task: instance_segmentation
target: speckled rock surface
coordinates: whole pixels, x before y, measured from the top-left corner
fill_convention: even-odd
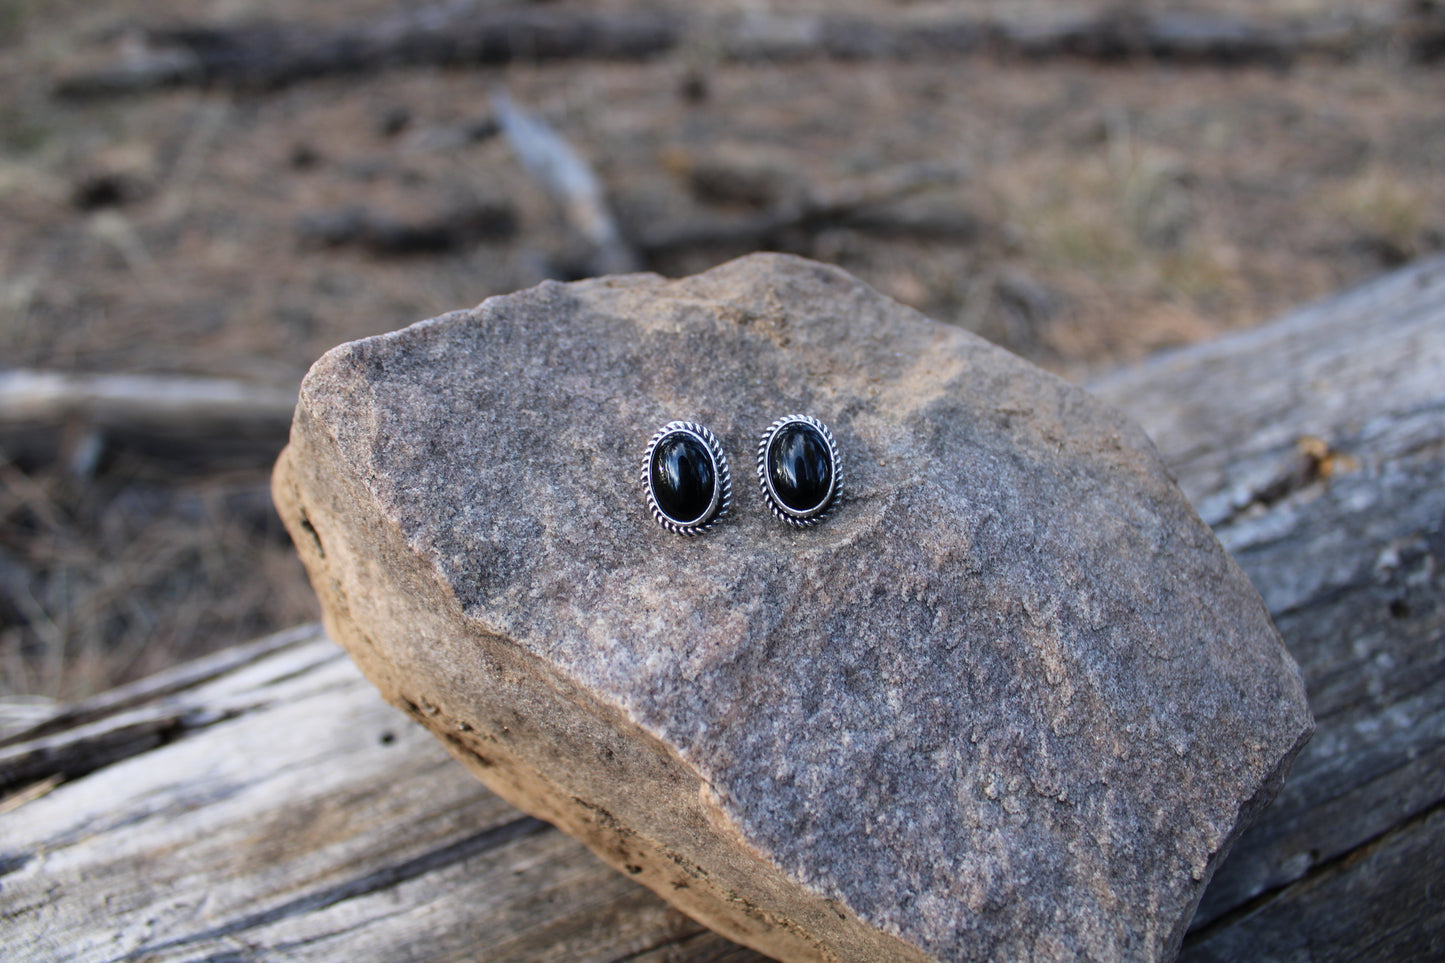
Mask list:
[[[837,270],[792,257],[756,255],[679,282],[643,275],[542,286],[330,352],[310,372],[275,480],[276,499],[322,599],[327,626],[384,694],[432,730],[498,794],[584,839],[602,857],[725,935],[783,960],[1162,959],[1173,955],[1202,889],[1234,837],[1273,796],[1312,727],[1301,682],[1255,591],[1178,491],[1142,432],[1085,393],[958,329],[931,322]],[[708,535],[680,538],[653,523],[637,481],[642,447],[657,426],[676,418],[710,425],[733,461],[733,513]],[[750,469],[757,434],[777,415],[811,413],[831,426],[847,468],[845,498],[818,528],[789,530],[768,514]]]

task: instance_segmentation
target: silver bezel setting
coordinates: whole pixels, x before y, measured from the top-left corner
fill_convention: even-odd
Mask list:
[[[842,461],[835,439],[827,426],[817,419],[807,415],[793,414],[778,419],[765,430],[758,445],[756,467],[761,490],[772,512],[780,521],[801,528],[815,525],[823,519],[837,503],[842,489]],[[767,470],[768,450],[781,428],[794,423],[808,424],[819,432],[827,445],[832,468],[829,489],[824,499],[816,507],[804,512],[798,512],[786,506],[778,496]]]
[[[662,426],[649,440],[642,461],[641,480],[650,511],[658,524],[676,534],[690,536],[705,532],[726,515],[730,507],[732,491],[729,465],[721,444],[713,432],[703,425],[684,421],[672,421]],[[653,457],[658,446],[664,439],[675,434],[688,434],[699,440],[710,455],[714,472],[714,483],[711,501],[703,514],[694,520],[682,521],[669,516],[658,504],[652,482],[651,471]]]

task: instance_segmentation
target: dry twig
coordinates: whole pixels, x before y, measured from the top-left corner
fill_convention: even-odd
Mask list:
[[[596,275],[631,272],[637,269],[639,262],[637,255],[623,238],[608,205],[602,183],[590,166],[570,144],[541,118],[517,106],[505,92],[499,91],[492,96],[493,107],[502,132],[524,166],[558,202],[570,229],[590,250],[584,273]]]

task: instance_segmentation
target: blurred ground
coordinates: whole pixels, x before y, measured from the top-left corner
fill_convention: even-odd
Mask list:
[[[0,367],[219,375],[291,387],[324,349],[539,282],[588,272],[589,258],[553,196],[524,170],[496,125],[490,98],[500,88],[559,132],[593,165],[644,269],[686,275],[762,245],[834,262],[930,316],[963,326],[1072,378],[1267,318],[1445,245],[1445,76],[1438,58],[1398,25],[1439,19],[1434,3],[1221,0],[1212,3],[930,4],[859,0],[827,5],[603,3],[585,9],[615,15],[749,18],[775,35],[788,25],[770,15],[816,8],[881,24],[1003,15],[1016,23],[1115,10],[1249,18],[1249,23],[1366,26],[1349,49],[1290,57],[1010,56],[991,51],[928,57],[733,56],[700,27],[652,58],[379,68],[267,87],[214,83],[107,96],[65,96],[57,84],[144,51],[146,29],[200,25],[227,30],[264,20],[322,34],[411,8],[386,0],[284,3],[279,0],[0,0]],[[314,602],[266,499],[267,461],[210,469],[113,447],[86,472],[12,454],[0,461],[0,693],[72,699],[190,656],[314,616]],[[491,3],[486,8],[567,15],[566,3]]]

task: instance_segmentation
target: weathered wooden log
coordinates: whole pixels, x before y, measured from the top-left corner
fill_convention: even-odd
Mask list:
[[[1436,257],[1269,326],[1155,361],[1096,384],[1093,390],[1131,412],[1155,439],[1193,502],[1257,584],[1305,678],[1318,728],[1271,811],[1241,840],[1204,897],[1184,957],[1203,960],[1254,958],[1437,958],[1445,947],[1445,913],[1432,893],[1445,877],[1445,822],[1439,815],[1445,792],[1445,502],[1445,262]]]
[[[317,77],[411,66],[493,65],[516,61],[648,59],[693,44],[738,62],[809,59],[871,60],[987,54],[1034,59],[1068,57],[1107,61],[1142,58],[1217,65],[1286,64],[1306,55],[1346,59],[1392,43],[1423,61],[1439,56],[1440,18],[1404,15],[1306,20],[1252,19],[1223,15],[1107,10],[1100,12],[980,16],[896,15],[883,20],[838,15],[750,13],[735,17],[680,16],[656,11],[625,14],[526,8],[500,11],[466,3],[418,8],[333,30],[288,23],[256,23],[225,27],[168,26],[139,32],[118,59],[59,77],[56,92],[71,97],[109,96],[176,86],[216,86],[251,89],[273,88]]]
[[[12,793],[0,807],[0,910],[7,922],[7,950],[22,959],[147,960],[280,958],[353,961],[415,959],[707,961],[760,959],[710,934],[589,855],[581,844],[505,806],[453,763],[426,733],[389,708],[317,629],[305,629],[117,690],[0,743],[0,780]],[[1142,422],[1174,467],[1181,484],[1260,588],[1308,683],[1319,728],[1280,797],[1220,869],[1184,946],[1185,959],[1437,959],[1445,945],[1445,909],[1438,898],[1445,835],[1445,504],[1445,258],[1424,262],[1263,328],[1156,360],[1097,383],[1094,390]]]

